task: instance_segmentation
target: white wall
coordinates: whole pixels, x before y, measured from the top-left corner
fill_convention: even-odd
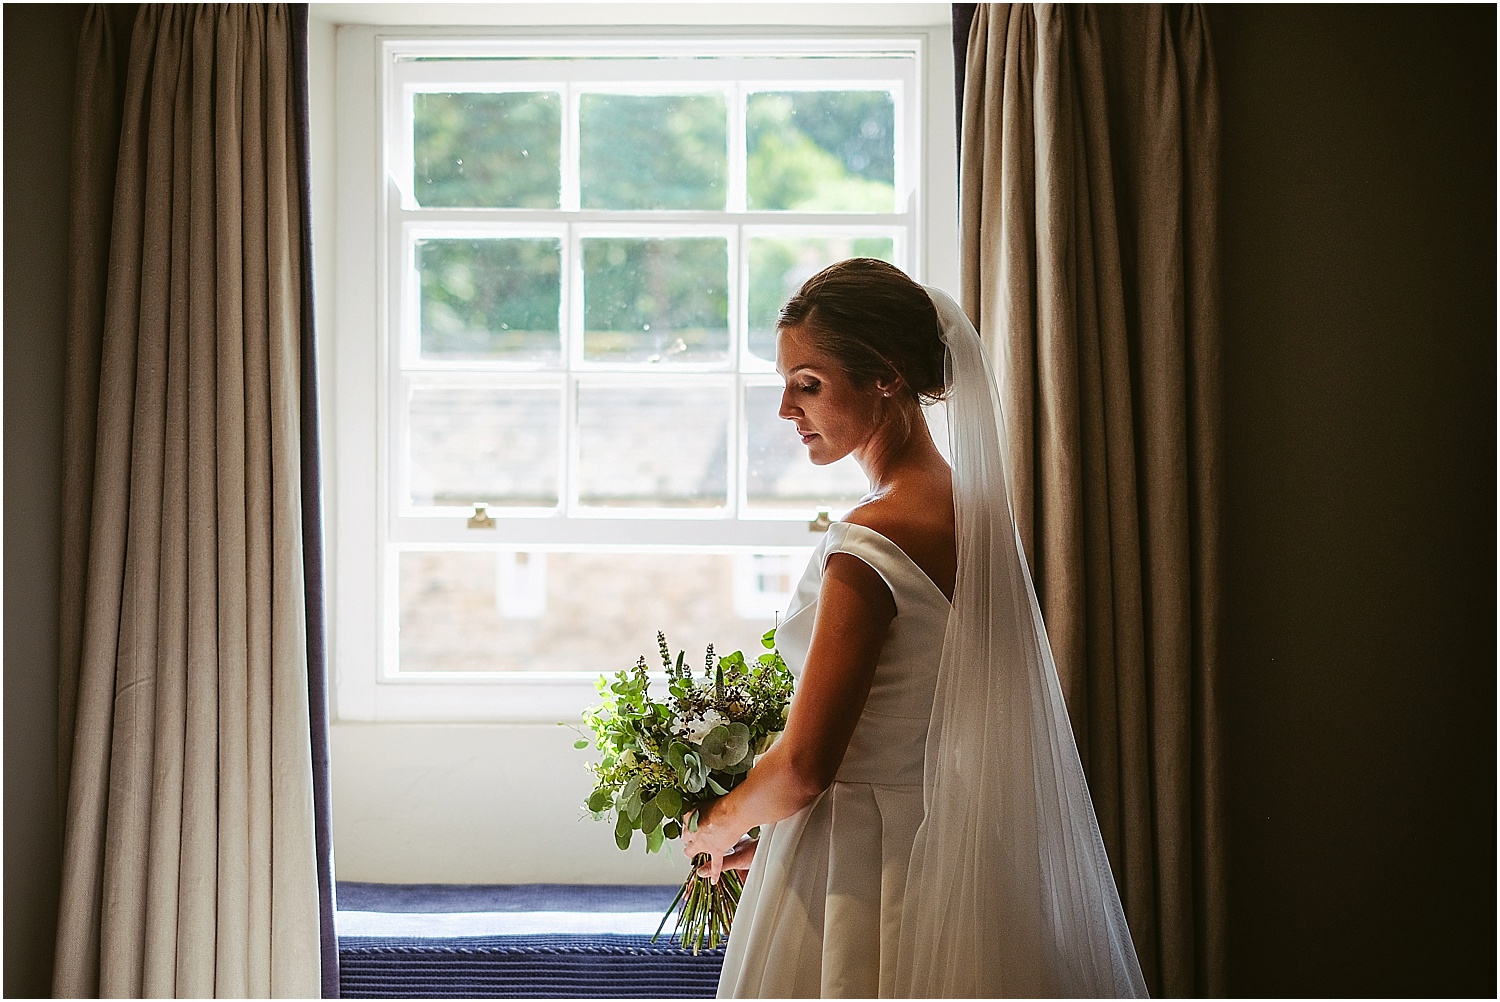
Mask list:
[[[639,845],[626,854],[615,848],[610,828],[590,820],[580,807],[591,786],[573,730],[553,724],[403,724],[336,721],[332,725],[332,768],[335,863],[337,879],[388,882],[444,882],[675,883],[685,874],[685,862],[670,845],[661,855],[648,856]],[[674,24],[849,25],[854,4],[553,4],[311,4],[309,34],[315,245],[320,330],[333,331],[334,195],[338,174],[334,141],[336,26],[342,24],[670,25]],[[935,86],[928,106],[936,142],[952,150],[952,65],[946,30],[932,44]],[[947,27],[951,14],[949,4],[858,4],[858,21],[871,26]],[[338,361],[325,337],[320,359],[324,414],[325,500],[335,497],[330,414],[338,404],[333,392]],[[954,246],[929,248],[928,276],[956,288],[957,260]],[[952,177],[952,159],[939,148],[936,159]],[[326,567],[337,568],[337,555],[329,552]],[[951,211],[956,215],[956,185]]]

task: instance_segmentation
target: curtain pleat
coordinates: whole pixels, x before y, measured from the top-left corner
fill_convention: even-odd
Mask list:
[[[1217,247],[1217,99],[1207,26],[1198,7],[980,4],[968,39],[960,169],[963,304],[995,352],[1008,428],[1013,501],[1095,806],[1147,982],[1155,995],[1223,994],[1223,833],[1217,711],[1220,447]]]
[[[311,997],[319,993],[319,889],[315,850],[301,491],[302,188],[294,146],[289,15],[284,5],[143,6],[131,36],[117,163],[93,142],[76,151],[91,182],[113,190],[102,323],[91,325],[81,265],[70,332],[101,344],[92,475],[69,476],[69,496],[89,496],[88,519],[70,523],[64,549],[87,556],[62,589],[83,596],[78,620],[62,619],[80,637],[76,687],[65,680],[62,721],[71,743],[55,994],[64,996]],[[105,17],[88,12],[80,48],[80,79],[108,72],[97,54],[110,47]],[[102,114],[95,90],[79,89],[79,121]],[[73,442],[86,441],[84,407],[69,411]]]
[[[296,269],[301,278],[301,370],[300,407],[303,557],[306,615],[309,719],[314,780],[313,795],[317,862],[323,999],[341,996],[337,934],[335,929],[336,887],[333,877],[327,656],[323,566],[323,536],[317,359],[314,319],[311,212],[303,212],[296,249],[304,266]],[[298,191],[311,190],[310,111],[308,88],[308,5],[291,5],[292,92],[294,155],[297,165]]]

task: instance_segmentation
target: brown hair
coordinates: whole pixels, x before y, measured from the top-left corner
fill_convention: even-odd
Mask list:
[[[855,386],[865,388],[880,380],[899,380],[920,402],[936,401],[944,396],[944,351],[936,310],[926,290],[893,265],[873,258],[852,258],[833,264],[809,279],[781,309],[776,329],[796,327],[806,332],[815,345],[838,360]]]

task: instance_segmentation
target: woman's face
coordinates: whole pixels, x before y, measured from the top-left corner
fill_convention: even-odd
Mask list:
[[[785,383],[778,415],[794,423],[813,465],[828,465],[854,452],[860,452],[873,443],[880,424],[880,402],[884,391],[877,385],[862,390],[854,386],[843,368],[834,357],[816,347],[800,327],[782,328],[778,335],[776,368]]]

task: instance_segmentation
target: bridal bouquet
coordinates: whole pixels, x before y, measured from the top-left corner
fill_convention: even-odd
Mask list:
[[[696,831],[696,810],[736,786],[784,727],[794,679],[774,647],[774,629],[761,639],[768,651],[750,662],[739,652],[716,658],[709,644],[703,675],[695,678],[679,651],[674,663],[664,634],[657,633],[662,662],[668,678],[668,698],[660,703],[650,696],[647,660],[598,680],[603,703],[584,712],[584,719],[602,756],[590,766],[596,785],[585,805],[596,820],[614,819],[615,840],[621,850],[628,849],[637,830],[644,835],[647,852],[658,852],[666,841],[680,836],[684,822]],[[698,866],[708,858],[700,855],[657,930],[658,936],[675,909],[679,913],[673,934],[696,954],[702,947],[716,948],[726,939],[742,887],[737,873],[725,870],[716,884],[696,874]],[[586,748],[589,740],[580,740],[575,747]]]

